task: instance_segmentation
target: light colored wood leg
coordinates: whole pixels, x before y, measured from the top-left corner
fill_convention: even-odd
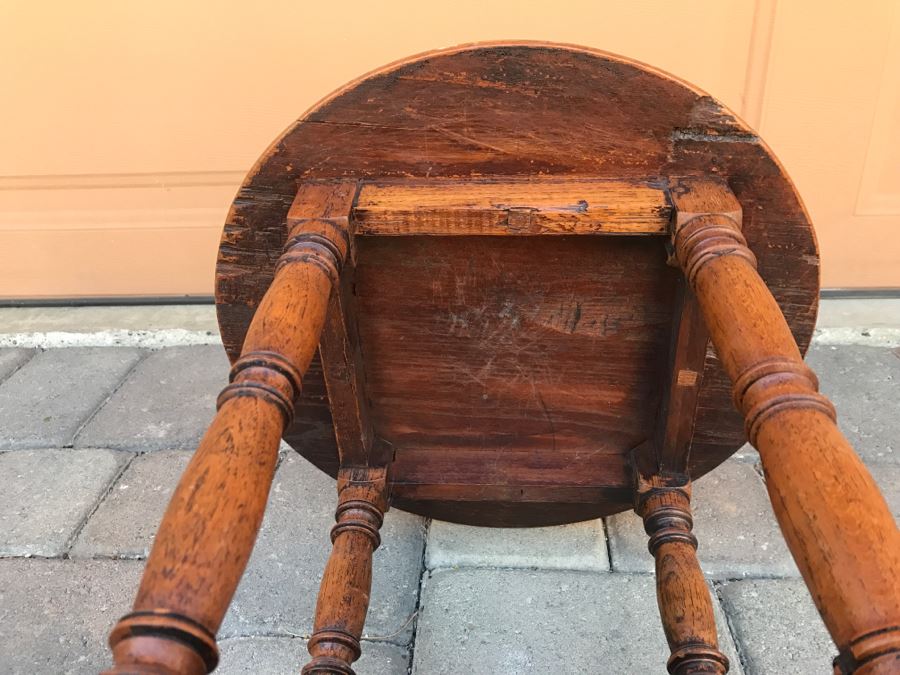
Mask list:
[[[338,484],[339,502],[336,514],[336,524],[332,530],[333,549],[326,567],[319,593],[313,633],[308,643],[308,649],[312,659],[303,669],[303,675],[322,674],[353,675],[352,664],[361,654],[360,640],[369,603],[372,575],[372,559],[374,551],[380,544],[379,530],[382,524],[383,514],[388,509],[386,471],[382,468],[341,469]]]
[[[875,482],[836,425],[833,405],[818,392],[817,378],[805,364],[780,309],[759,274],[740,229],[740,206],[721,183],[687,182],[673,193],[677,211],[674,243],[676,257],[694,289],[719,359],[734,385],[735,404],[745,417],[749,441],[759,450],[771,502],[791,552],[841,654],[836,661],[837,672],[876,675],[900,673],[900,532]]]
[[[643,518],[645,529],[650,538],[648,546],[656,561],[657,598],[663,627],[671,652],[667,666],[670,675],[723,675],[728,672],[729,661],[718,648],[717,633],[711,598],[696,555],[697,540],[692,531],[693,522],[690,506],[691,485],[685,476],[655,476],[647,479],[638,478],[638,498],[636,511]]]
[[[112,674],[202,675],[215,669],[218,659],[215,636],[248,560],[261,522],[275,468],[280,435],[290,420],[302,378],[316,350],[330,296],[347,250],[347,218],[334,217],[335,211],[349,213],[356,185],[333,184],[299,192],[297,198],[310,212],[310,219],[299,223],[291,233],[272,284],[258,308],[248,332],[241,355],[231,371],[231,382],[218,397],[219,409],[173,495],[148,560],[132,613],[120,619],[109,636],[115,662]]]

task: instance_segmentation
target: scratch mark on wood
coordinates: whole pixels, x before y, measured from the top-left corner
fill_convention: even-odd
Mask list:
[[[556,433],[555,426],[548,408],[539,391],[536,392],[538,401],[544,413],[551,431],[552,439],[552,449],[555,453],[557,449],[556,438]]]
[[[570,329],[570,333],[574,333],[581,319],[582,315],[582,307],[580,302],[576,302],[576,304],[571,323]]]

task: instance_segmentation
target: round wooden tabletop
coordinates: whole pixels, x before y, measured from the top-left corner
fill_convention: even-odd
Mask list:
[[[661,239],[607,236],[501,237],[399,237],[358,237],[354,289],[367,404],[376,438],[393,449],[392,504],[413,513],[470,524],[524,526],[584,520],[632,508],[632,483],[628,454],[653,434],[672,319],[678,271],[666,265]],[[249,173],[228,216],[219,252],[216,298],[223,341],[231,359],[236,359],[253,312],[271,281],[286,236],[285,217],[301,180],[340,178],[424,178],[569,176],[618,179],[647,179],[704,175],[724,178],[742,205],[744,232],[761,271],[804,351],[814,330],[819,285],[818,254],[812,226],[793,185],[763,141],[729,110],[695,87],[646,65],[583,47],[537,43],[473,44],[422,55],[380,69],[342,88],[307,112],[272,144]],[[733,408],[729,384],[710,348],[705,363],[690,456],[691,476],[698,477],[724,461],[745,442],[741,418]],[[335,476],[338,456],[321,366],[315,362],[306,376],[295,419],[284,438],[312,463]]]

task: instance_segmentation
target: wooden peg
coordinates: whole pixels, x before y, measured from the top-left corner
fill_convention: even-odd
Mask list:
[[[361,654],[360,640],[369,603],[372,575],[372,557],[380,542],[379,532],[388,503],[386,468],[342,468],[338,477],[338,505],[336,513],[336,523],[331,532],[333,547],[320,587],[313,633],[308,642],[308,651],[313,658],[302,670],[304,675],[320,674],[353,675],[352,664]]]
[[[676,259],[693,287],[718,355],[733,384],[734,401],[744,416],[748,438],[759,451],[773,508],[793,556],[840,653],[836,663],[840,673],[895,674],[900,670],[900,532],[873,479],[836,425],[833,405],[819,393],[816,377],[804,363],[782,312],[757,271],[754,256],[742,234],[740,206],[724,183],[700,179],[684,179],[671,190],[676,212],[673,240]]]
[[[218,659],[215,636],[248,560],[261,522],[275,468],[280,435],[291,419],[302,378],[316,350],[330,296],[348,248],[348,219],[357,184],[341,182],[299,190],[294,209],[305,209],[310,218],[299,220],[289,233],[284,255],[279,260],[274,281],[257,309],[239,357],[231,370],[231,380],[218,397],[218,411],[173,495],[150,554],[132,612],[117,623],[109,637],[116,664],[109,674],[153,674],[202,675],[215,669]]]

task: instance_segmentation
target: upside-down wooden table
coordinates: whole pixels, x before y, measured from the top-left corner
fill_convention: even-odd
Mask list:
[[[217,666],[216,634],[247,561],[263,515],[282,436],[309,461],[338,479],[333,550],[323,578],[305,673],[352,673],[367,610],[372,556],[388,505],[438,519],[488,526],[546,525],[589,519],[633,508],[643,517],[656,567],[659,605],[673,674],[726,673],[729,662],[718,649],[710,598],[696,557],[690,507],[691,481],[718,466],[748,438],[759,450],[772,503],[790,549],[839,650],[835,673],[900,673],[900,534],[872,478],[835,425],[835,412],[801,358],[813,331],[818,295],[818,254],[809,219],[786,173],[756,134],[708,95],[655,69],[594,50],[552,44],[517,43],[468,46],[420,56],[379,70],[343,88],[302,117],[269,148],[249,174],[229,213],[219,253],[216,294],[222,336],[233,367],[216,416],[175,492],[152,550],[133,609],[111,633],[117,673],[204,674]],[[597,672],[628,672],[628,664],[598,664]]]

